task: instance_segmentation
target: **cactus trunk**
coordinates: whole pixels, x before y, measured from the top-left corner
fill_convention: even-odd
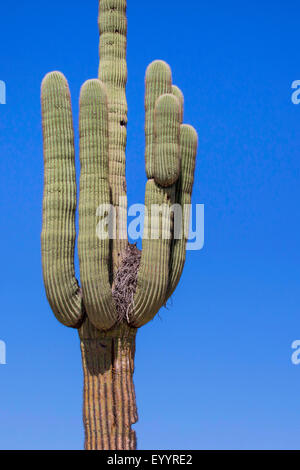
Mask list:
[[[85,432],[85,450],[136,450],[136,434],[131,426],[138,421],[134,385],[133,380],[136,330],[125,325],[108,333],[102,333],[91,339],[81,339],[82,360],[84,376],[84,396],[83,417]]]

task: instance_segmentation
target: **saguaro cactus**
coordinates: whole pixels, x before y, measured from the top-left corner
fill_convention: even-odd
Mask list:
[[[80,286],[74,274],[76,192],[74,136],[69,88],[65,77],[59,71],[48,74],[43,80],[41,93],[44,143],[44,183],[42,249],[43,271],[46,293],[53,312],[62,324],[79,330],[84,376],[84,407],[85,449],[136,449],[136,436],[132,426],[137,420],[137,413],[133,380],[136,330],[152,319],[174,291],[179,281],[185,261],[186,237],[175,239],[172,211],[164,211],[156,217],[147,217],[141,253],[126,240],[126,209],[125,151],[126,143],[127,109],[125,91],[127,76],[126,51],[127,31],[126,0],[99,0],[100,56],[99,79],[89,80],[82,86],[80,97],[80,159],[81,167],[80,182],[78,250],[80,266]],[[191,200],[197,144],[197,134],[191,126],[182,124],[183,112],[183,95],[177,87],[172,85],[171,69],[164,61],[155,61],[147,68],[145,101],[146,165],[147,178],[145,204],[150,215],[154,204],[171,208],[173,204],[189,204]],[[112,204],[116,209],[116,236],[113,240],[97,236],[97,208],[102,204]],[[155,227],[158,231],[158,237],[152,239],[149,233]]]

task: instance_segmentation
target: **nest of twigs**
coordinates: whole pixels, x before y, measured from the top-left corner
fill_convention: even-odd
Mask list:
[[[119,322],[126,320],[129,322],[129,314],[133,303],[134,295],[136,291],[137,283],[137,276],[140,265],[141,257],[141,251],[137,248],[136,244],[128,244],[127,250],[123,252],[121,263],[116,273],[112,293],[118,315]]]

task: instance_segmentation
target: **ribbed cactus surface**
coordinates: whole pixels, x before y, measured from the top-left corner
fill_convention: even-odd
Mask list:
[[[81,88],[79,125],[80,145],[80,175],[78,251],[80,266],[80,286],[75,276],[74,255],[76,234],[75,223],[77,196],[75,164],[74,135],[70,93],[66,79],[60,72],[52,72],[43,79],[41,96],[44,144],[44,182],[42,252],[44,282],[47,296],[55,316],[64,325],[78,329],[81,345],[84,376],[84,417],[86,449],[136,449],[136,437],[132,427],[137,418],[133,378],[136,329],[150,321],[173,293],[180,279],[185,261],[186,239],[184,228],[186,220],[182,219],[182,238],[174,237],[174,217],[172,209],[176,204],[182,207],[191,203],[197,145],[197,134],[191,126],[183,124],[183,94],[172,82],[171,70],[164,61],[154,61],[147,69],[145,83],[145,155],[147,179],[145,197],[145,205],[148,215],[145,219],[142,253],[128,244],[126,229],[126,196],[125,157],[127,126],[127,105],[125,92],[127,77],[126,50],[127,25],[125,0],[99,0],[100,55],[99,78],[87,81]],[[116,238],[98,238],[97,233],[97,208],[103,204],[115,206],[116,212]],[[164,209],[154,214],[158,206]]]

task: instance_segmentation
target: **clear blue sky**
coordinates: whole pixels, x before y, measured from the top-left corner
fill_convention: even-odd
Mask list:
[[[140,420],[137,426],[139,449],[300,449],[300,368],[291,363],[291,343],[300,337],[299,241],[300,159],[300,107],[291,103],[291,83],[300,78],[299,45],[299,5],[287,0],[220,1],[128,0],[129,31],[128,38],[129,78],[127,92],[129,111],[127,166],[129,202],[143,202],[145,177],[143,152],[144,144],[144,73],[148,63],[157,58],[166,60],[172,67],[174,81],[186,94],[185,121],[194,124],[199,134],[199,148],[193,202],[205,204],[205,248],[201,251],[188,253],[185,271],[170,308],[141,330],[138,335],[135,380]],[[40,106],[40,81],[49,70],[61,70],[69,79],[77,130],[79,89],[84,80],[97,76],[98,59],[97,0],[54,0],[48,2],[20,1],[1,3],[0,26],[0,79],[7,83],[7,104],[0,106],[0,156],[1,290],[0,339],[7,343],[7,366],[0,365],[0,449],[79,449],[83,447],[82,407],[82,377],[78,336],[75,331],[63,327],[54,319],[45,297],[41,274],[40,243],[43,170]]]

